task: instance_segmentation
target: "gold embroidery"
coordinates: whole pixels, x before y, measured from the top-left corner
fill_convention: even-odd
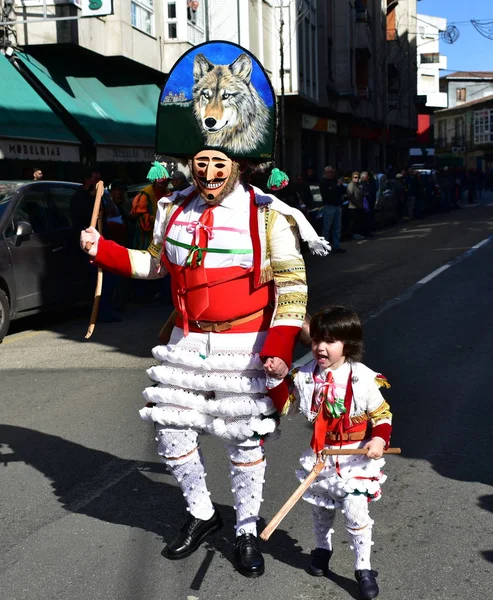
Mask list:
[[[305,264],[303,259],[295,259],[287,261],[272,261],[272,267],[276,275],[282,273],[288,273],[298,271],[305,272]]]
[[[162,247],[162,243],[158,244],[151,243],[148,248],[147,250],[154,258],[158,257],[161,251]]]
[[[390,411],[390,406],[385,400],[378,408],[368,414],[374,424],[382,420],[392,420],[392,414]]]
[[[298,292],[291,292],[289,293],[283,294],[279,296],[278,306],[295,305],[299,305],[303,306],[306,305],[308,297],[306,293]]]
[[[376,383],[378,387],[383,387],[387,388],[387,389],[391,387],[391,386],[387,380],[383,375],[377,375],[379,376],[375,377],[375,383]]]
[[[261,269],[260,282],[261,283],[265,283],[272,280],[274,278],[274,274],[271,267],[267,266]]]

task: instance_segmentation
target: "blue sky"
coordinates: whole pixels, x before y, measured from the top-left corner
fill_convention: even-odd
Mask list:
[[[493,41],[482,36],[471,23],[471,19],[480,20],[487,20],[492,22],[491,32],[493,38],[493,0],[421,0],[417,2],[417,13],[447,18],[448,25],[454,25],[458,28],[460,35],[459,39],[452,45],[442,42],[440,44],[440,52],[448,57],[448,72],[461,70],[468,71],[493,71]]]

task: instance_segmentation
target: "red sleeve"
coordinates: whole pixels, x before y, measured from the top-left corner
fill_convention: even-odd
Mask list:
[[[288,399],[289,395],[289,390],[288,385],[285,378],[280,384],[273,388],[268,388],[267,391],[268,395],[272,400],[275,407],[280,415]]]
[[[112,241],[107,240],[100,236],[98,243],[98,251],[96,256],[92,262],[97,267],[111,272],[115,274],[130,277],[132,276],[132,268],[128,249]]]
[[[268,332],[267,336],[260,354],[260,358],[263,359],[270,357],[278,357],[284,360],[287,366],[290,367],[295,344],[301,332],[301,328],[293,326],[280,326],[271,327]]]
[[[381,424],[374,426],[372,429],[371,437],[373,438],[378,437],[382,438],[385,442],[386,449],[390,443],[390,438],[392,430],[392,426],[388,423],[381,423]]]

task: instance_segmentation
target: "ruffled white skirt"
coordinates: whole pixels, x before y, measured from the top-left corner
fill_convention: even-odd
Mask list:
[[[263,436],[273,433],[276,427],[275,419],[265,417],[275,412],[272,401],[267,395],[263,365],[259,355],[267,332],[230,334],[202,333],[190,333],[184,338],[182,329],[175,327],[168,345],[161,345],[153,348],[153,356],[161,362],[147,371],[154,385],[145,389],[143,395],[149,405],[140,410],[140,415],[144,420],[166,426],[196,429],[213,434],[223,439],[241,442],[256,435]]]
[[[340,455],[336,456],[327,456],[325,467],[303,496],[304,500],[311,504],[330,509],[341,507],[341,500],[349,494],[365,494],[370,501],[378,500],[381,495],[381,485],[386,481],[386,475],[381,471],[386,461],[382,458],[377,460],[368,458],[364,455]],[[300,462],[302,469],[297,470],[296,475],[301,483],[316,464],[316,456],[310,448],[300,456]],[[353,444],[345,445],[344,449],[357,448],[362,448],[368,440],[364,440]],[[326,446],[332,449],[336,449],[340,446]]]

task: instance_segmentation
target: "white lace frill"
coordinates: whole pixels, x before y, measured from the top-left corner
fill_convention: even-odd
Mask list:
[[[386,481],[386,475],[381,471],[386,461],[382,458],[377,460],[368,458],[363,455],[339,455],[326,457],[326,466],[304,495],[303,499],[309,503],[318,506],[331,509],[341,507],[340,500],[349,494],[355,493],[367,495],[371,501],[379,499],[381,494],[381,485]],[[303,481],[315,465],[316,457],[310,448],[300,458],[301,469],[297,470],[296,474],[299,481]],[[362,443],[352,444],[344,448],[355,448],[362,447],[366,441]],[[336,469],[336,459],[338,459],[340,476]]]
[[[145,389],[143,395],[148,405],[139,412],[145,421],[185,428],[193,427],[227,440],[243,441],[253,436],[272,434],[276,428],[276,420],[265,417],[275,412],[272,401],[266,394],[265,374],[258,354],[266,334],[222,334],[191,333],[184,338],[181,330],[175,328],[169,344],[153,348],[153,355],[161,363],[150,368],[147,372],[154,385]]]

